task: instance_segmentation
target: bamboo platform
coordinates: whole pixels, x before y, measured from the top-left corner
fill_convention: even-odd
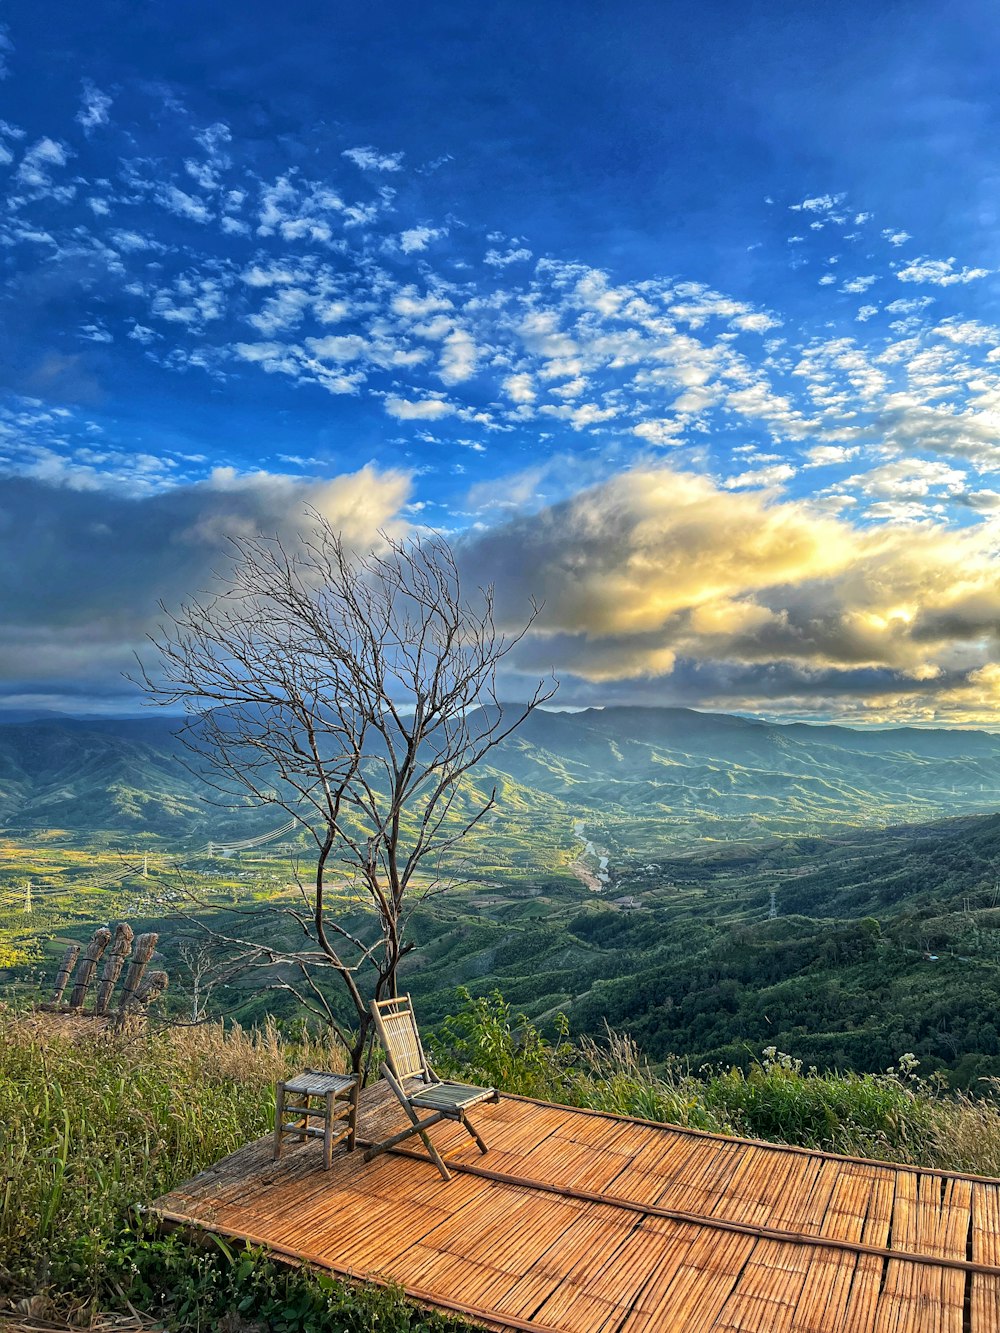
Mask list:
[[[337,1151],[330,1172],[322,1169],[322,1146],[310,1141],[273,1161],[271,1138],[250,1145],[151,1205],[162,1221],[239,1238],[343,1275],[396,1282],[418,1301],[498,1330],[558,1330],[562,1333],[874,1333],[996,1333],[1000,1328],[1000,1181],[867,1161],[689,1131],[506,1096],[474,1117],[491,1149],[484,1157],[460,1127],[442,1123],[430,1133],[457,1173],[447,1184],[427,1159],[396,1151],[365,1165],[360,1152]],[[359,1144],[385,1138],[403,1123],[400,1108],[379,1083],[362,1094]]]

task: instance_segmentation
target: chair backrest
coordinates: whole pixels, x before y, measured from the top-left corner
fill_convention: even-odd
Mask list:
[[[420,1039],[410,996],[406,995],[384,1001],[372,1001],[371,1010],[380,1041],[386,1053],[388,1066],[399,1081],[419,1074],[426,1080],[431,1077]]]

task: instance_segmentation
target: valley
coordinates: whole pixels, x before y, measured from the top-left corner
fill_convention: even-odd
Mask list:
[[[444,871],[455,886],[418,904],[411,924],[415,951],[400,974],[432,1026],[455,1009],[457,986],[481,996],[495,989],[543,1027],[565,1013],[572,1032],[600,1037],[606,1024],[632,1034],[651,1060],[743,1065],[771,1045],[819,1067],[883,1070],[907,1051],[964,1087],[1000,1075],[1000,817],[996,816],[1000,739],[985,733],[903,731],[860,733],[829,727],[774,726],[677,710],[592,710],[591,714],[538,714],[467,783],[469,803],[497,791],[497,808],[464,841]],[[310,863],[307,836],[276,810],[219,810],[184,766],[163,718],[147,723],[20,723],[0,728],[0,969],[8,994],[24,994],[50,977],[66,942],[120,917],[161,933],[162,962],[172,976],[167,1008],[180,1015],[190,1008],[195,944],[218,950],[211,933],[293,939],[287,910]],[[212,1010],[250,1024],[272,1011],[293,1022],[295,1005],[270,976],[230,969],[219,958],[210,984]],[[351,930],[365,930],[366,910],[345,879],[335,891],[338,915]]]

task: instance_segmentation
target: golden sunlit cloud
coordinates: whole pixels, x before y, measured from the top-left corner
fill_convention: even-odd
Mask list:
[[[477,578],[495,582],[502,611],[513,617],[530,594],[544,602],[538,630],[521,657],[526,670],[549,664],[586,682],[681,676],[684,663],[725,669],[727,687],[723,696],[707,684],[701,703],[725,707],[747,706],[762,667],[792,675],[803,698],[837,695],[836,714],[866,711],[869,692],[886,712],[889,688],[904,709],[989,722],[997,690],[990,665],[1000,650],[1000,579],[996,535],[982,525],[965,532],[912,523],[863,528],[819,513],[807,503],[779,498],[766,492],[733,493],[702,476],[657,469],[625,473],[532,515],[522,516],[474,538],[465,555]],[[771,695],[768,712],[786,702]]]

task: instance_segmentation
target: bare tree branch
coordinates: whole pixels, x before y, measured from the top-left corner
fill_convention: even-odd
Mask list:
[[[280,808],[308,832],[317,852],[310,878],[296,876],[297,905],[285,909],[302,942],[296,947],[215,936],[254,959],[295,966],[301,981],[275,983],[335,1029],[360,1071],[369,1032],[368,999],[395,995],[399,963],[412,946],[405,934],[414,904],[459,882],[448,870],[449,856],[495,806],[495,792],[478,801],[465,776],[555,692],[556,682],[539,682],[527,703],[510,711],[498,699],[498,669],[534,623],[537,605],[513,635],[497,629],[492,587],[465,595],[454,551],[441,536],[383,537],[377,551],[353,553],[321,515],[310,513],[312,529],[293,544],[264,535],[232,538],[232,565],[214,596],[192,600],[165,618],[152,642],[160,657],[155,672],[139,663],[137,679],[152,703],[184,709],[188,762],[224,801]],[[335,972],[356,1015],[356,1030],[347,1032],[316,983],[315,968]],[[371,913],[371,933],[344,925],[336,891],[346,872]]]

